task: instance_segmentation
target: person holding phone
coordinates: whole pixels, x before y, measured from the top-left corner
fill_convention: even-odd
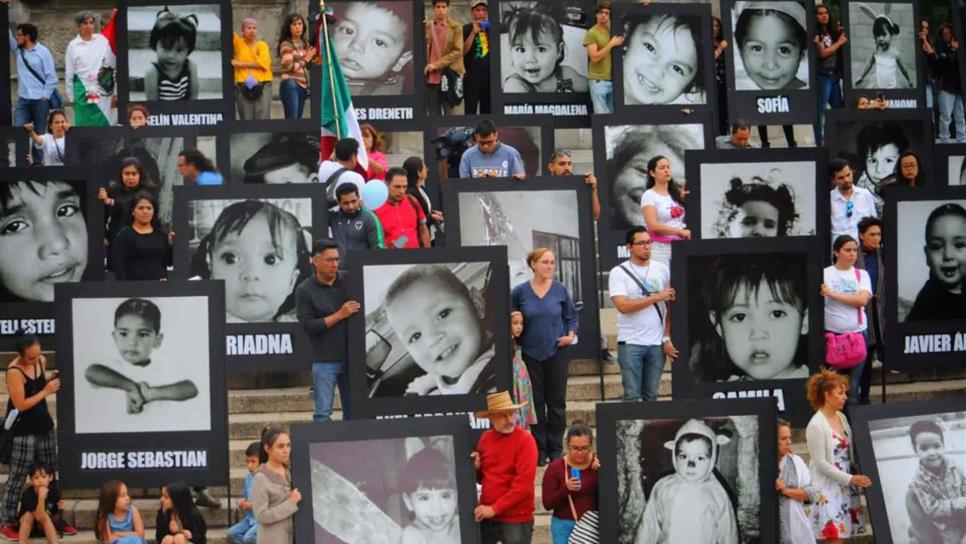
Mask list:
[[[544,507],[552,512],[551,525],[552,544],[566,544],[578,520],[588,511],[596,511],[598,507],[597,491],[599,462],[596,454],[592,451],[593,439],[593,432],[584,422],[576,421],[569,428],[566,433],[567,454],[551,462],[545,471],[542,486],[542,499]]]
[[[488,19],[488,0],[475,0],[471,7],[472,22],[463,25],[463,61],[466,71],[463,78],[464,100],[464,114],[491,114],[490,79],[490,48],[491,40],[490,23]]]

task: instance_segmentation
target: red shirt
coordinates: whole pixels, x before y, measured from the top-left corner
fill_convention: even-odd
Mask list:
[[[567,490],[565,483],[564,457],[550,463],[545,471],[542,486],[542,501],[545,508],[552,511],[553,515],[559,519],[573,520],[573,516],[568,499],[568,493],[573,500],[578,518],[588,511],[598,509],[597,491],[598,487],[598,471],[588,468],[580,471],[581,475],[581,487],[579,491],[571,493]]]
[[[399,203],[393,204],[388,200],[381,206],[373,211],[381,222],[384,234],[385,248],[395,248],[394,242],[402,236],[408,237],[402,248],[420,248],[418,225],[426,223],[426,218],[420,206],[413,204],[413,197],[407,194]]]
[[[481,436],[476,450],[479,454],[481,467],[477,477],[482,486],[479,504],[491,506],[496,514],[492,521],[512,523],[525,523],[534,521],[535,497],[534,486],[536,473],[537,449],[533,435],[516,426],[511,434],[504,434],[492,429],[488,430]]]

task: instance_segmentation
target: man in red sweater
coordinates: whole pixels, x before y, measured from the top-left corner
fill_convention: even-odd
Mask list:
[[[537,449],[533,436],[516,425],[517,409],[527,403],[513,404],[510,394],[506,391],[487,395],[487,412],[477,413],[477,417],[488,417],[492,427],[481,436],[476,450],[472,455],[482,489],[479,503],[474,512],[476,521],[480,523],[483,544],[530,544],[532,537],[534,519],[535,499],[534,486],[536,473]]]

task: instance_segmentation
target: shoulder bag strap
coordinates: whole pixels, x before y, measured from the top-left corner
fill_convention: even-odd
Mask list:
[[[642,280],[630,269],[621,263],[620,267],[639,287],[645,297],[649,296],[648,292]],[[664,318],[663,313],[657,303],[652,304],[652,306],[657,312],[662,326],[664,325]]]
[[[24,64],[28,71],[42,84],[46,85],[46,81],[39,75],[26,59],[24,51],[22,48],[19,48],[19,53]]]
[[[853,268],[857,281],[857,288],[861,287],[861,277],[860,272],[858,268],[853,266]],[[863,323],[863,307],[857,307],[858,317],[858,321],[861,326]]]
[[[341,168],[337,170],[326,179],[323,186],[328,186],[332,183],[336,181],[343,173],[349,170],[349,169],[345,167],[341,167]]]

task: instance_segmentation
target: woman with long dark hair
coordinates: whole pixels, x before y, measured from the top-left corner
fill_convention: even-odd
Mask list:
[[[301,14],[293,13],[286,17],[281,28],[278,41],[277,52],[281,67],[279,97],[283,106],[285,119],[300,119],[303,113],[305,101],[308,95],[309,81],[309,68],[318,51],[315,46],[310,46],[308,39],[308,26],[306,20]]]
[[[691,231],[686,227],[683,201],[684,191],[673,179],[670,162],[665,156],[657,155],[649,160],[646,167],[647,171],[646,189],[641,199],[641,208],[645,223],[652,241],[652,258],[670,266],[671,257],[671,242],[691,238]]]
[[[877,192],[880,197],[884,196],[884,191],[891,187],[916,187],[924,184],[927,178],[920,157],[914,151],[906,151],[900,154],[896,163],[894,173],[877,186]]]
[[[407,192],[417,199],[428,221],[430,228],[431,239],[435,239],[437,229],[441,230],[444,219],[443,212],[434,209],[430,198],[424,188],[428,174],[428,170],[426,165],[422,158],[417,156],[411,156],[404,161],[402,166],[407,174],[408,185]]]
[[[114,240],[113,245],[114,272],[117,279],[121,281],[160,280],[167,278],[167,266],[171,264],[171,246],[173,233],[164,233],[157,215],[158,201],[154,195],[146,191],[140,191],[131,200],[131,215],[133,219],[131,224],[122,228]]]
[[[114,240],[123,227],[128,226],[133,222],[132,209],[134,196],[145,190],[157,198],[157,192],[154,185],[147,176],[140,160],[133,156],[122,158],[118,170],[117,181],[111,180],[107,188],[103,187],[98,189],[97,197],[105,206],[105,238],[107,242],[107,256],[109,269],[113,269],[113,261],[112,252]]]
[[[843,58],[841,48],[847,43],[847,38],[840,28],[840,23],[832,18],[828,6],[818,3],[815,7],[816,21],[816,34],[813,40],[816,45],[818,54],[819,108],[817,121],[813,126],[816,144],[821,145],[824,141],[823,136],[823,130],[826,106],[833,108],[844,108],[844,103],[840,81],[842,76]]]

